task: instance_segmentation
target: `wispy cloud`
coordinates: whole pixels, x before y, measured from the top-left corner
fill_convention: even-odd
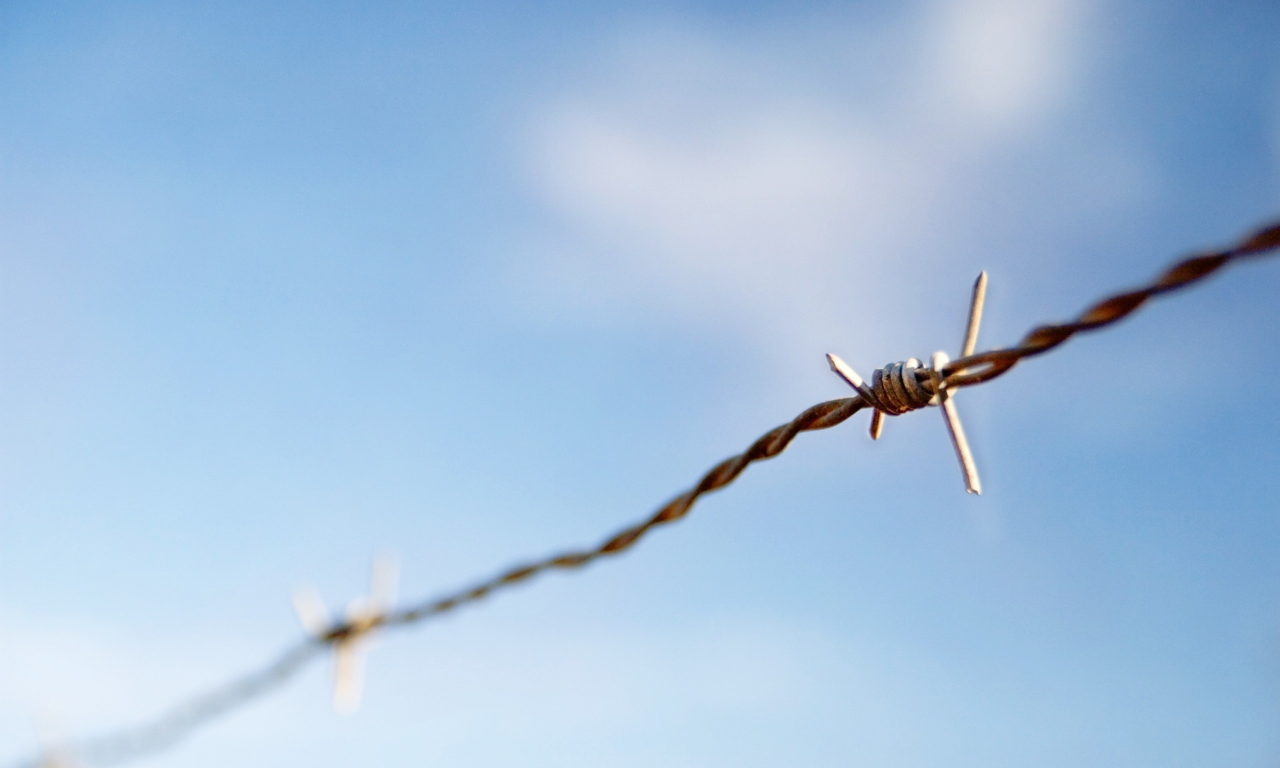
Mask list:
[[[899,345],[922,314],[921,301],[906,309],[885,294],[900,285],[928,296],[945,289],[961,301],[964,288],[945,268],[976,248],[966,214],[1007,199],[1018,184],[1019,150],[1038,140],[1077,96],[1088,9],[1072,0],[961,0],[905,7],[897,19],[836,18],[738,36],[732,40],[669,26],[625,36],[592,68],[595,74],[549,98],[536,119],[530,162],[532,183],[556,224],[534,238],[546,252],[575,254],[537,261],[537,278],[562,314],[564,300],[577,298],[585,312],[629,306],[648,323],[661,316],[739,330],[764,352],[811,354],[834,336],[877,352],[875,337],[893,325]],[[1029,205],[1048,208],[1073,204],[1063,197],[1125,203],[1140,196],[1146,172],[1118,148],[1092,146],[1081,156],[1052,158],[1055,168],[1085,167],[1087,189],[1043,190]]]

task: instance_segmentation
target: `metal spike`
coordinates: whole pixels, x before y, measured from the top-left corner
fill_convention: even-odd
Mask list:
[[[959,414],[951,394],[944,388],[938,392],[938,398],[951,439],[952,444],[962,469],[967,493],[981,495],[981,484],[975,463],[960,420]],[[938,351],[932,356],[931,363],[934,370],[939,370],[950,361],[945,352]]]
[[[974,285],[966,329],[959,357],[966,357],[973,354],[977,340],[984,306],[987,283],[987,274],[984,270],[978,277]]]
[[[374,559],[368,596],[355,598],[348,605],[343,624],[335,624],[318,593],[312,587],[295,591],[293,598],[294,608],[304,629],[314,637],[328,640],[332,646],[334,662],[333,705],[339,714],[353,714],[358,708],[362,698],[364,655],[371,635],[394,606],[399,569],[397,560],[392,555],[382,555]]]

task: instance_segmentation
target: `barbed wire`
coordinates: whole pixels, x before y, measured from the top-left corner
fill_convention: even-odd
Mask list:
[[[496,592],[550,571],[576,569],[628,550],[653,529],[681,520],[700,497],[732,483],[750,464],[777,456],[802,432],[833,428],[863,409],[883,406],[884,391],[859,386],[859,395],[820,403],[758,438],[746,451],[723,461],[705,474],[695,486],[676,497],[641,522],[623,529],[594,547],[572,550],[515,567],[463,590],[354,624],[344,621],[322,634],[290,647],[265,667],[178,705],[149,723],[60,747],[58,753],[91,765],[113,765],[137,759],[171,747],[200,727],[282,686],[326,647],[377,628],[403,626],[421,622],[478,601]],[[1077,333],[1106,327],[1131,314],[1151,298],[1189,286],[1233,262],[1273,252],[1280,247],[1280,221],[1257,230],[1227,249],[1193,256],[1173,264],[1148,285],[1105,298],[1083,311],[1073,322],[1035,327],[1014,347],[967,355],[934,369],[917,369],[929,375],[914,382],[931,394],[988,382],[1007,372],[1021,360],[1056,348]],[[52,765],[56,754],[51,752],[12,764],[12,768],[39,768]],[[901,381],[902,362],[881,369],[891,373],[896,370]],[[891,386],[892,377],[886,373],[885,386]]]
[[[1005,373],[1022,359],[1051,350],[1079,332],[1097,329],[1114,323],[1136,310],[1152,297],[1183,288],[1207,277],[1231,262],[1263,254],[1280,246],[1280,223],[1273,223],[1254,232],[1230,248],[1187,258],[1170,266],[1149,285],[1105,298],[1087,309],[1075,320],[1069,323],[1039,326],[1028,333],[1016,347],[995,350],[963,357],[947,364],[941,371],[949,388],[969,386],[989,381]],[[972,373],[964,373],[969,369],[983,364],[989,365],[987,369]]]

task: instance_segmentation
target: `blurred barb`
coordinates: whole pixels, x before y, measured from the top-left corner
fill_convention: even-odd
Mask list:
[[[854,372],[849,383],[859,390],[858,396],[818,404],[759,438],[745,452],[724,461],[705,474],[693,488],[676,497],[645,520],[624,529],[591,549],[573,550],[515,568],[446,597],[391,612],[396,572],[391,565],[375,566],[369,598],[352,603],[342,624],[332,625],[320,596],[302,591],[294,595],[294,607],[310,638],[295,646],[261,670],[183,703],[150,723],[74,744],[68,749],[13,764],[15,768],[38,768],[72,756],[85,765],[112,765],[140,758],[167,748],[208,722],[245,704],[284,683],[327,645],[333,645],[338,668],[334,700],[341,702],[351,689],[358,695],[358,676],[351,675],[352,683],[343,683],[343,646],[366,636],[377,627],[412,624],[479,600],[489,594],[548,571],[578,568],[633,547],[649,530],[682,519],[700,496],[729,484],[752,463],[777,456],[799,433],[834,427],[877,400],[864,391],[865,385]],[[1233,261],[1265,253],[1272,255],[1280,244],[1279,221],[1256,232],[1226,250],[1188,258],[1173,265],[1148,286],[1107,298],[1086,310],[1071,324],[1040,326],[1029,333],[1017,347],[964,356],[935,370],[916,382],[931,393],[974,385],[995,379],[1025,357],[1052,349],[1076,333],[1117,322],[1154,296],[1181,288],[1204,278]],[[976,289],[971,314],[981,305]],[[970,324],[976,336],[976,322]]]
[[[293,594],[293,605],[303,629],[314,638],[332,644],[334,659],[334,708],[341,714],[352,714],[359,706],[362,697],[364,658],[373,630],[383,622],[394,603],[399,571],[399,561],[392,555],[383,555],[374,559],[368,597],[354,599],[348,606],[343,623],[334,624],[322,599],[313,587],[303,587]]]

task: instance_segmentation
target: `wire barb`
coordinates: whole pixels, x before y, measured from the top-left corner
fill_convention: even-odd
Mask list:
[[[750,464],[777,456],[802,432],[833,428],[867,406],[881,413],[884,406],[918,402],[913,389],[899,401],[896,386],[918,385],[945,408],[957,389],[993,380],[1024,358],[1050,350],[1080,331],[1100,328],[1120,320],[1154,296],[1177,290],[1207,277],[1233,261],[1274,252],[1280,245],[1280,221],[1253,233],[1228,250],[1184,259],[1168,268],[1149,286],[1105,299],[1084,312],[1071,324],[1041,326],[1031,331],[1016,348],[973,354],[985,293],[985,273],[975,285],[961,359],[949,362],[935,354],[928,369],[898,364],[887,380],[882,372],[880,391],[866,385],[853,369],[834,355],[827,355],[832,369],[859,393],[854,397],[822,402],[760,437],[745,452],[717,464],[694,486],[639,523],[624,529],[593,548],[566,552],[509,570],[459,592],[394,612],[388,599],[374,616],[365,613],[357,625],[348,614],[347,622],[322,633],[312,631],[320,612],[304,617],[308,608],[297,610],[309,637],[284,652],[264,668],[184,702],[149,723],[66,746],[58,755],[49,753],[14,763],[12,768],[37,768],[73,758],[83,765],[111,765],[145,757],[172,746],[198,728],[262,696],[286,682],[326,647],[379,627],[401,626],[428,620],[548,571],[575,569],[632,547],[651,530],[683,518],[702,495],[723,487],[738,477]],[[972,459],[957,418],[951,436],[968,478]],[[318,603],[327,618],[327,612],[317,595],[311,609]],[[977,491],[976,469],[972,477]]]
[[[955,453],[960,464],[965,484],[966,492],[975,495],[981,495],[982,489],[975,462],[951,392],[944,387],[939,390],[937,397],[951,441]],[[931,363],[934,370],[940,370],[950,360],[944,351],[934,352]]]
[[[304,631],[316,639],[332,646],[334,661],[333,705],[338,714],[353,714],[358,708],[362,697],[364,672],[364,657],[374,629],[382,625],[394,603],[399,570],[398,561],[389,554],[374,559],[369,596],[352,600],[347,609],[344,622],[334,624],[327,609],[315,588],[305,587],[295,592],[292,600],[295,612]]]
[[[874,408],[870,425],[870,435],[873,440],[879,440],[885,415],[899,415],[929,406],[940,406],[964,478],[966,491],[971,494],[981,495],[981,485],[976,466],[952,394],[940,373],[950,358],[940,350],[931,357],[930,368],[924,369],[916,358],[886,366],[873,372],[873,383],[869,388],[853,368],[831,352],[827,354],[828,363],[834,372],[859,392],[860,396]],[[970,354],[976,345],[985,299],[987,274],[984,270],[975,281],[962,344],[962,357]]]
[[[974,284],[967,324],[962,346],[961,357],[970,356],[975,349],[983,313],[988,278],[986,271],[982,271],[979,275]]]

